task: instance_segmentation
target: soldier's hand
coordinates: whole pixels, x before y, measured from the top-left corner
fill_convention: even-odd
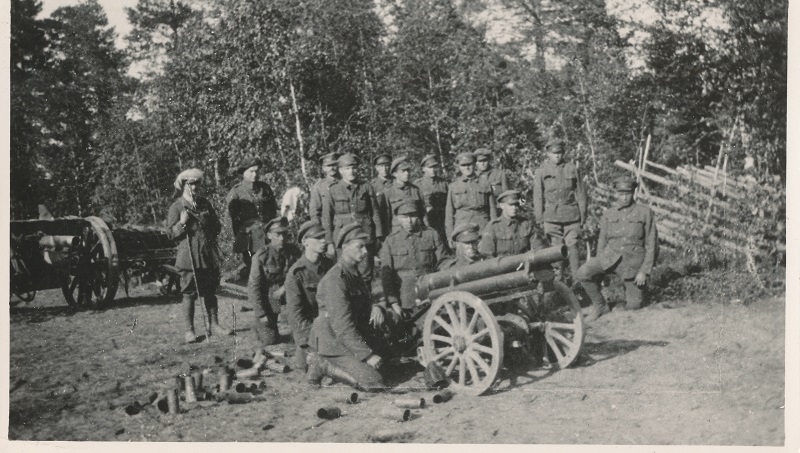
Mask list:
[[[376,354],[372,354],[366,359],[366,363],[370,366],[377,370],[381,367],[382,363],[382,358]]]
[[[647,277],[645,273],[642,272],[638,272],[634,280],[635,284],[640,287],[645,285],[647,280]]]
[[[188,223],[190,216],[188,210],[184,209],[180,214],[180,218],[179,220],[182,225],[186,225]]]
[[[382,326],[385,320],[385,316],[382,308],[374,304],[371,311],[370,322],[372,326],[376,328]]]
[[[285,287],[286,286],[282,285],[276,289],[273,294],[273,297],[278,298],[282,298],[285,293]]]

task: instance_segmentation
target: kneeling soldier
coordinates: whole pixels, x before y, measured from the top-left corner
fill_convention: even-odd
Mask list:
[[[478,225],[473,223],[467,223],[456,226],[450,238],[455,245],[455,256],[443,260],[438,266],[438,270],[442,270],[466,266],[487,258],[479,252],[478,247],[480,237]]]
[[[641,307],[647,279],[654,265],[657,243],[657,232],[652,211],[649,207],[635,203],[633,193],[637,183],[632,178],[624,176],[615,180],[616,204],[605,211],[600,223],[600,235],[598,240],[597,255],[586,263],[578,270],[576,278],[592,301],[593,311],[584,319],[590,322],[609,312],[609,308],[600,290],[600,281],[607,274],[613,272],[623,279],[627,309],[637,309]]]
[[[286,317],[291,328],[296,346],[296,352],[295,359],[297,367],[303,371],[306,367],[306,356],[308,345],[308,339],[311,326],[318,313],[317,292],[318,284],[321,279],[334,264],[333,260],[325,255],[327,242],[325,237],[327,233],[318,222],[313,220],[305,223],[300,227],[297,240],[304,246],[303,256],[298,259],[291,267],[287,273],[284,285],[286,297]]]
[[[266,227],[269,244],[261,248],[254,254],[248,284],[248,298],[254,309],[254,329],[258,339],[262,346],[267,346],[279,343],[278,318],[281,308],[285,303],[285,290],[284,283],[288,269],[300,257],[300,250],[295,244],[285,244],[288,231],[288,222],[286,218],[280,217],[269,222]]]
[[[539,232],[527,218],[518,215],[520,201],[519,190],[508,190],[498,196],[498,205],[501,210],[501,217],[491,220],[487,225],[483,232],[478,249],[480,253],[494,257],[519,254],[532,250],[538,250],[545,247]]]
[[[312,325],[309,340],[312,350],[307,359],[308,363],[307,380],[312,383],[319,383],[323,376],[327,376],[368,391],[383,388],[383,379],[378,371],[383,360],[376,350],[379,345],[379,336],[375,330],[384,323],[384,310],[372,301],[370,286],[365,282],[358,270],[359,263],[368,258],[367,246],[370,239],[370,233],[363,229],[360,222],[346,225],[338,232],[336,247],[341,249],[340,259],[321,280],[318,287],[319,314]]]
[[[395,217],[399,226],[386,238],[380,252],[381,268],[381,277],[384,293],[389,304],[396,313],[407,316],[412,312],[416,305],[416,295],[415,288],[417,277],[436,271],[436,265],[444,256],[444,246],[437,232],[423,224],[420,217],[420,208],[417,202],[407,200],[395,207]]]

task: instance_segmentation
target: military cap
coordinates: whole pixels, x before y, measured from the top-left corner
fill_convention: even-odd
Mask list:
[[[475,157],[477,161],[482,161],[489,160],[491,156],[491,152],[489,149],[485,148],[480,148],[474,152]]]
[[[314,238],[323,238],[326,234],[325,230],[319,222],[315,220],[311,220],[302,224],[299,229],[297,236],[297,242],[301,244],[305,237]]]
[[[201,169],[193,168],[182,171],[176,178],[174,183],[174,187],[179,190],[183,190],[183,185],[187,182],[202,181],[204,178],[204,173]]]
[[[459,165],[465,165],[472,164],[475,162],[475,158],[473,154],[468,152],[466,152],[459,154],[456,158],[456,163]]]
[[[339,156],[337,153],[333,152],[321,156],[323,157],[320,158],[320,162],[322,166],[328,166],[335,165],[337,164],[337,160]]]
[[[390,164],[392,160],[390,155],[386,153],[384,153],[377,156],[373,159],[373,165],[377,165]]]
[[[410,169],[411,165],[407,161],[407,156],[403,156],[397,158],[392,161],[390,168],[390,173],[394,173],[396,171],[406,169]]]
[[[520,191],[516,190],[507,190],[499,195],[497,198],[497,203],[514,204],[520,204]]]
[[[341,228],[338,235],[336,239],[336,248],[342,248],[343,244],[350,241],[357,239],[369,239],[369,234],[363,229],[362,225],[358,222],[353,222]]]
[[[259,158],[249,158],[241,162],[237,168],[237,173],[241,174],[248,169],[255,166],[262,167],[264,162]]]
[[[437,156],[433,154],[428,154],[422,159],[421,164],[424,167],[431,167],[438,166],[439,162]]]
[[[276,217],[268,222],[265,227],[265,232],[284,232],[288,231],[288,220],[284,217]]]
[[[633,192],[637,186],[637,183],[632,177],[625,175],[618,177],[614,180],[614,189],[619,192]]]
[[[563,140],[556,138],[552,138],[546,143],[545,148],[547,152],[559,154],[564,152]]]
[[[453,231],[451,235],[451,240],[455,242],[467,243],[476,241],[480,239],[479,228],[478,224],[470,223],[464,223],[456,226]]]
[[[418,215],[419,211],[418,201],[407,199],[409,200],[404,200],[400,203],[396,204],[398,205],[394,207],[394,215]]]
[[[357,165],[360,163],[360,159],[355,155],[351,153],[345,153],[338,158],[338,166],[343,167]]]

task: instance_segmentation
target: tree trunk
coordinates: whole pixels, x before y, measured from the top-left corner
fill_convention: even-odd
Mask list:
[[[290,91],[295,119],[296,132],[299,146],[299,154],[301,166],[301,170],[306,186],[310,187],[310,184],[307,172],[304,148],[304,144],[299,113],[294,85],[292,81],[290,81]]]

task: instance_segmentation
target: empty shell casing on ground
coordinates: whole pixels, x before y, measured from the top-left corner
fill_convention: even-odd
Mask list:
[[[226,391],[231,388],[231,377],[227,370],[223,369],[219,379],[219,392],[221,393]]]
[[[242,379],[253,379],[259,376],[259,369],[255,367],[246,369],[236,371],[236,378],[241,380]]]
[[[380,415],[384,418],[394,421],[399,422],[404,422],[409,420],[411,416],[411,410],[407,409],[399,408],[395,406],[388,406],[381,410]]]
[[[238,393],[228,392],[225,396],[225,398],[229,404],[245,404],[253,401],[253,396],[249,393]]]
[[[179,413],[179,406],[178,393],[177,389],[167,389],[166,392],[166,397],[169,414],[175,415]]]
[[[185,400],[187,403],[192,402],[196,402],[197,400],[195,392],[194,384],[194,380],[193,376],[189,375],[185,377],[184,381],[185,385]]]
[[[436,405],[437,404],[443,403],[448,401],[453,397],[453,393],[452,391],[448,389],[444,389],[433,396],[433,401]]]
[[[351,404],[355,404],[359,402],[359,397],[358,393],[353,392],[344,398],[345,402]]]
[[[317,414],[318,417],[324,419],[335,419],[341,417],[341,412],[340,408],[336,407],[326,407],[318,409]]]
[[[398,398],[394,400],[394,406],[402,408],[408,408],[412,409],[417,408],[425,408],[425,398]]]
[[[159,410],[163,413],[167,413],[169,412],[169,408],[168,401],[166,395],[161,396],[156,402],[156,405]],[[176,395],[177,393],[177,388],[176,390]]]
[[[242,382],[238,382],[233,387],[236,393],[247,393],[250,391],[248,385]]]
[[[194,385],[195,390],[198,391],[202,389],[203,387],[203,375],[202,371],[198,370],[192,373],[192,374]]]
[[[289,366],[276,360],[268,360],[266,363],[267,368],[272,371],[279,373],[286,373],[290,371]]]
[[[125,407],[125,411],[127,415],[132,416],[137,414],[141,412],[142,407],[138,402],[134,402],[134,403],[129,405]]]

